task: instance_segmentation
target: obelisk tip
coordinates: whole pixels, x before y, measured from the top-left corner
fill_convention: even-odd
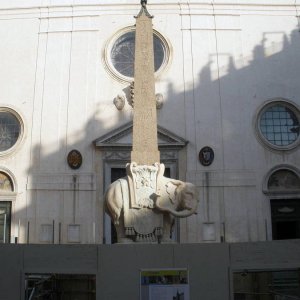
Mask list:
[[[154,17],[152,16],[151,16],[147,10],[146,6],[147,4],[147,0],[142,0],[140,1],[141,7],[141,9],[139,13],[135,18],[137,18],[141,16],[143,14],[145,14],[147,17],[152,18]]]

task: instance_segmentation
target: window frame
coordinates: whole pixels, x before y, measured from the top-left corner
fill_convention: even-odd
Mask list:
[[[114,67],[111,57],[111,52],[114,45],[117,40],[126,33],[131,32],[135,30],[135,26],[128,26],[121,29],[114,34],[106,43],[103,52],[103,61],[106,69],[113,78],[123,83],[131,83],[134,79],[134,77],[129,77],[122,74]],[[160,33],[157,30],[153,29],[153,34],[159,38],[162,43],[165,54],[161,65],[155,73],[155,78],[157,78],[166,70],[168,65],[170,64],[172,51],[170,42]]]
[[[4,201],[0,200],[0,216],[4,215],[3,219],[3,223],[4,224],[0,223],[0,228],[1,228],[3,224],[3,229],[5,234],[2,235],[3,232],[0,232],[0,237],[2,237],[2,239],[0,239],[0,244],[10,243],[11,239],[11,234],[12,216],[12,202],[8,200]],[[6,213],[2,213],[1,204],[5,204],[6,210],[3,211]]]
[[[289,199],[292,198],[300,198],[300,190],[289,190],[285,189],[279,190],[281,189],[275,190],[269,190],[268,185],[269,180],[272,175],[276,172],[282,170],[287,170],[292,172],[300,178],[300,170],[294,166],[286,164],[281,164],[276,166],[269,170],[267,174],[265,175],[263,183],[262,190],[264,194],[273,198],[274,199],[279,198],[277,199],[281,199],[284,194],[284,197]]]
[[[19,122],[20,126],[20,130],[19,135],[14,145],[6,150],[2,151],[0,149],[0,158],[4,156],[6,156],[14,152],[19,147],[22,142],[24,138],[25,127],[25,123],[23,122],[23,118],[20,113],[16,111],[17,110],[13,108],[8,106],[1,106],[0,108],[0,112],[11,113]]]
[[[261,106],[258,109],[254,117],[255,126],[255,132],[259,142],[265,147],[269,148],[270,150],[281,151],[287,151],[292,150],[299,146],[300,142],[300,133],[298,136],[296,140],[295,141],[288,145],[276,145],[270,142],[264,135],[261,130],[260,124],[261,120],[261,118],[266,111],[271,107],[278,105],[284,106],[291,110],[296,116],[300,124],[300,110],[298,106],[294,103],[288,100],[281,98],[275,98],[266,102]]]
[[[13,228],[15,228],[15,219],[14,215],[15,209],[15,203],[17,196],[17,187],[16,180],[13,174],[7,169],[3,167],[0,167],[0,172],[5,174],[9,177],[12,184],[13,191],[8,191],[0,190],[0,202],[9,202],[11,203],[10,208],[10,219],[9,217],[10,224],[9,228],[10,228],[9,236],[9,240],[8,240],[4,243],[10,243],[14,240],[13,239],[20,235],[20,232],[18,232],[16,237],[13,233]]]

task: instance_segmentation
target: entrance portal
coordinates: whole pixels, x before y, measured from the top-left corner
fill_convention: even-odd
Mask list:
[[[300,199],[272,199],[271,202],[272,231],[273,240],[293,239],[300,238]]]

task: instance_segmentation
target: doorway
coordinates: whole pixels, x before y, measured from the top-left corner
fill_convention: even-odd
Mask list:
[[[0,243],[10,243],[11,221],[11,201],[0,201]]]
[[[272,236],[273,240],[296,239],[300,238],[300,199],[271,199],[271,208],[272,230]]]

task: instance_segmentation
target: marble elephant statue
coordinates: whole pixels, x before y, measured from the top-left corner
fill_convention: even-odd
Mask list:
[[[172,179],[162,176],[160,176],[157,181],[157,185],[156,192],[151,195],[149,200],[151,204],[149,206],[146,210],[150,209],[152,213],[156,215],[159,214],[163,216],[163,230],[161,238],[161,242],[171,242],[170,237],[174,223],[175,217],[182,218],[190,216],[196,213],[198,205],[198,199],[196,187],[192,184],[178,180]],[[125,234],[124,225],[124,215],[130,206],[130,202],[129,175],[112,183],[107,190],[105,196],[105,210],[111,218],[115,226],[119,243],[131,242]]]

